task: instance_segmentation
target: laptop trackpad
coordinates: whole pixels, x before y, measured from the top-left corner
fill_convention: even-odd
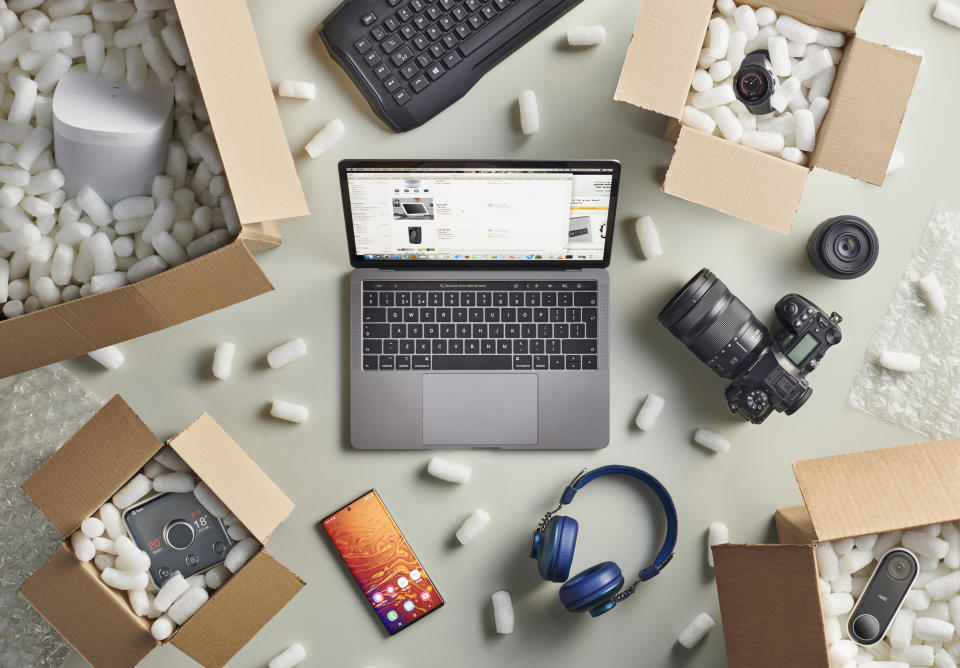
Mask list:
[[[538,441],[538,387],[536,374],[423,374],[423,441],[425,445],[476,446],[535,445]]]

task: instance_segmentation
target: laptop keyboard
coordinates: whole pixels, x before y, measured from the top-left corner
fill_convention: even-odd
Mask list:
[[[598,281],[523,281],[456,282],[440,281],[362,281],[362,366],[368,371],[439,370],[596,370],[598,363]]]

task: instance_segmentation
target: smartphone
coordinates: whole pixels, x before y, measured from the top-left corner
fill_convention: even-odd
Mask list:
[[[372,490],[322,520],[321,524],[386,630],[391,636],[418,621],[443,605],[444,601],[392,518],[376,491]]]

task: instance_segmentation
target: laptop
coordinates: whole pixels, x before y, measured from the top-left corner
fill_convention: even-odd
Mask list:
[[[359,449],[475,448],[532,449],[600,449],[609,442],[609,265],[621,165],[615,161],[560,161],[346,160],[338,164],[352,273],[350,281],[351,444]],[[431,218],[418,220],[417,243],[408,227],[394,224],[394,204],[407,198],[430,203]],[[580,217],[598,229],[571,238],[571,219]]]

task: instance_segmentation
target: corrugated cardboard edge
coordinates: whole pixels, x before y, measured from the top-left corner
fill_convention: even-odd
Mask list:
[[[762,0],[745,0],[745,3],[757,8],[766,6],[775,10],[778,15],[785,14],[816,27],[848,33],[854,32],[866,0],[776,0],[769,2]]]
[[[218,668],[226,663],[291,599],[305,586],[303,580],[262,550],[239,571],[229,579],[201,609],[177,631],[170,642],[206,668]]]
[[[210,415],[205,413],[169,441],[169,445],[190,465],[193,470],[240,520],[257,540],[265,544],[277,526],[289,516],[294,508],[294,504]]]
[[[249,251],[254,254],[277,247],[283,243],[283,238],[278,221],[263,221],[265,222],[253,223],[243,226],[240,237]]]
[[[960,497],[957,493],[957,485],[960,478],[960,438],[951,439],[794,462],[793,469],[818,539],[828,540],[875,533],[954,520],[960,517]]]
[[[0,378],[43,366],[172,326],[270,291],[273,286],[242,241],[238,240],[222,248],[137,283],[0,322]],[[60,332],[58,336],[52,337],[50,332]]]
[[[816,533],[805,505],[777,510],[775,514],[775,523],[777,531],[778,542],[782,544],[795,544],[800,545],[817,543]]]
[[[108,402],[59,449],[52,455],[23,483],[22,488],[63,536],[68,536],[76,530],[82,520],[91,515],[140,469],[163,445],[120,396],[116,395]]]
[[[151,635],[146,620],[133,614],[123,593],[112,589],[103,583],[92,564],[78,562],[70,549],[62,543],[53,554],[20,588],[20,593],[60,634],[90,664],[99,668],[132,668],[159,643]]]
[[[916,55],[854,37],[847,45],[839,65],[836,80],[830,95],[830,107],[817,136],[817,145],[809,164],[877,185],[882,185],[912,91],[922,58]]]
[[[811,545],[746,545],[724,544],[713,547],[716,581],[722,617],[728,665],[732,668],[767,668],[771,666],[802,666],[806,668],[829,668],[815,558],[815,548]]]
[[[676,118],[680,117],[697,64],[702,43],[713,7],[713,0],[644,0],[635,25],[633,36],[626,55],[614,96],[615,100],[627,102],[643,108]]]
[[[665,192],[763,226],[784,234],[789,233],[797,207],[801,199],[809,170],[775,156],[769,155],[687,127],[682,127],[663,186]]]
[[[244,0],[174,0],[193,63],[239,217],[243,224],[309,215],[309,211],[284,131],[251,18]]]

